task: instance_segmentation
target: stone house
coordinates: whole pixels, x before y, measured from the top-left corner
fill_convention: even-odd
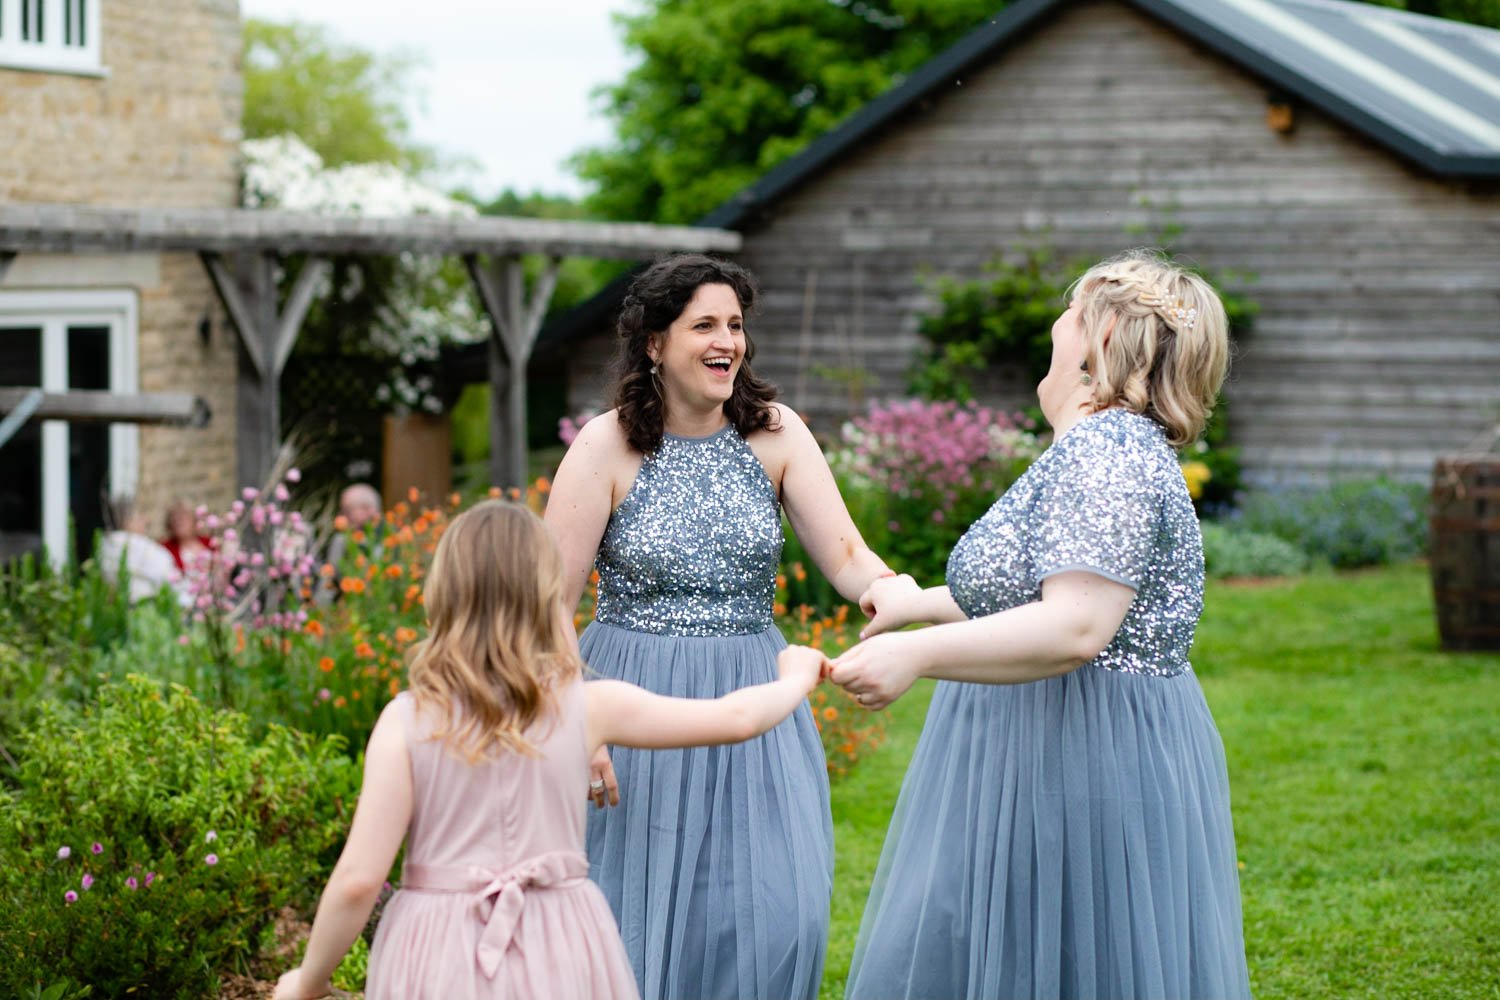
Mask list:
[[[60,203],[124,207],[233,208],[238,202],[238,149],[242,103],[241,32],[237,0],[162,0],[102,3],[96,0],[0,3],[0,133],[8,138],[0,166],[0,203]],[[219,414],[233,413],[237,345],[195,253],[137,252],[117,254],[24,253],[0,262],[0,385],[151,392],[173,389],[210,399]],[[87,545],[101,519],[101,492],[133,493],[156,531],[170,499],[226,505],[235,486],[235,421],[217,418],[201,429],[32,422],[0,449],[0,556],[46,547],[58,553],[68,544],[70,513],[79,543]]]
[[[741,261],[758,273],[766,294],[753,325],[759,370],[826,435],[859,403],[836,372],[868,372],[872,398],[900,395],[919,345],[918,316],[934,305],[922,272],[977,278],[985,261],[1019,246],[1049,243],[1063,260],[1121,250],[1166,225],[1181,229],[1173,247],[1212,271],[1250,273],[1239,289],[1260,305],[1254,328],[1240,343],[1227,394],[1231,433],[1252,483],[1301,482],[1379,473],[1425,479],[1437,454],[1462,448],[1500,420],[1500,32],[1341,0],[1017,0],[900,84],[701,220],[743,234]],[[571,407],[597,406],[611,343],[606,324],[622,290],[618,284],[543,330],[536,357],[566,363]]]

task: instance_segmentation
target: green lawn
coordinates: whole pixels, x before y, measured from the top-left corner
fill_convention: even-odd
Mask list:
[[[1500,655],[1441,653],[1438,648],[1426,567],[1417,565],[1377,571],[1317,575],[1278,584],[1212,584],[1193,659],[1224,738],[1229,762],[1252,985],[1259,998],[1500,998]],[[931,694],[924,684],[890,710],[888,742],[832,790],[837,856],[830,944],[822,997],[841,997],[861,913],[892,807]]]

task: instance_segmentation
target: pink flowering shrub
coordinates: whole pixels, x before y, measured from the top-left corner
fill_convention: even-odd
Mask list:
[[[45,705],[22,747],[13,783],[0,793],[0,898],[10,919],[0,920],[0,996],[30,996],[36,984],[89,984],[95,996],[215,996],[213,970],[232,968],[254,958],[263,931],[283,905],[309,908],[346,828],[359,776],[337,740],[317,740],[276,726],[256,737],[244,715],[208,708],[186,690],[136,677],[103,687],[97,701],[76,712]]]
[[[1031,421],[972,403],[910,399],[872,406],[868,414],[848,422],[842,427],[840,445],[827,456],[866,541],[898,570],[912,573],[924,586],[941,583],[947,555],[960,536],[1028,466],[1041,450]]]
[[[575,417],[566,415],[559,420],[558,430],[560,439],[565,446],[570,447],[585,424],[599,414],[592,410],[584,410]]]
[[[213,544],[187,569],[187,588],[193,629],[184,635],[201,640],[215,674],[213,683],[220,706],[250,709],[249,699],[256,693],[245,685],[289,693],[298,679],[289,673],[287,637],[297,634],[307,620],[311,585],[318,567],[313,527],[300,512],[290,507],[290,486],[301,478],[295,467],[270,488],[262,491],[247,487],[225,512],[215,514],[199,508],[200,523]],[[264,641],[254,652],[259,659],[248,671],[244,658],[244,637],[247,629]],[[200,696],[209,693],[194,685]]]

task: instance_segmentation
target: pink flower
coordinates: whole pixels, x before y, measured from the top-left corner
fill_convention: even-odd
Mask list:
[[[86,872],[82,877],[81,882],[82,889],[86,891],[90,889],[94,883],[94,879],[92,875]]]
[[[126,887],[134,892],[138,887],[137,879],[133,876],[129,876],[125,881]]]
[[[299,469],[295,467],[288,469],[288,470],[285,476],[286,481],[294,484],[300,481],[301,477],[301,474]]]
[[[190,639],[188,635],[184,634],[179,636],[177,641],[180,646],[188,646],[190,643]]]
[[[217,833],[213,830],[209,830],[205,836],[205,843],[211,843],[217,840]]]
[[[204,858],[204,863],[209,866],[213,866],[217,865],[219,860],[217,854],[211,853]]]
[[[148,871],[145,875],[144,880],[144,885],[148,887],[152,884],[156,877],[156,873]]]
[[[256,499],[257,495],[257,491],[253,488],[249,487],[245,487],[242,491],[241,495],[244,501],[252,501]]]
[[[275,489],[273,495],[275,500],[284,503],[290,499],[290,494],[286,486],[282,484],[278,484]]]
[[[60,860],[65,860],[71,856],[71,847],[64,845],[58,849],[56,857]]]
[[[79,897],[77,892],[72,890],[67,890],[64,895],[66,905],[71,905],[77,901]]]
[[[331,694],[330,690],[326,688],[321,688],[317,694],[318,700],[327,702],[331,698]]]
[[[91,851],[95,856],[102,854],[104,850],[102,843],[94,842],[91,847]]]

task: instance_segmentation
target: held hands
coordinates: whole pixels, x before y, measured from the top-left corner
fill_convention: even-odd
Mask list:
[[[779,676],[781,680],[793,682],[805,692],[810,692],[823,678],[832,667],[832,662],[819,650],[805,646],[787,646],[778,656]]]
[[[867,639],[873,636],[898,629],[913,622],[910,611],[923,590],[908,573],[894,576],[879,577],[871,582],[859,599],[860,609],[871,621],[860,632],[861,639]]]
[[[913,643],[921,633],[902,633],[875,636],[859,643],[834,660],[830,679],[846,689],[862,707],[874,711],[882,710],[906,692],[920,675],[919,657]]]

